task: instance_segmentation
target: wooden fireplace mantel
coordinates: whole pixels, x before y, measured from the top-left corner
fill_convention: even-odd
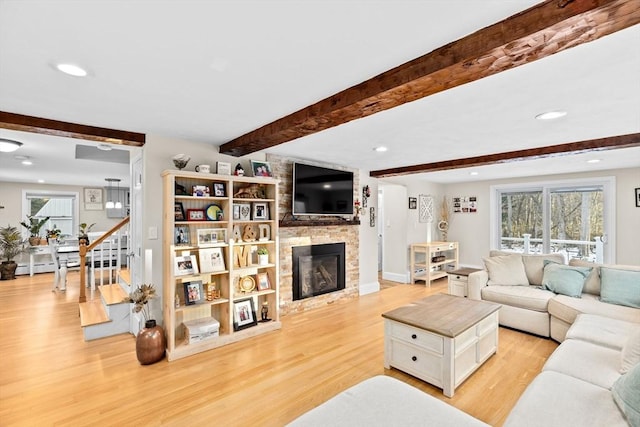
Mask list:
[[[360,225],[360,220],[339,220],[335,219],[319,220],[294,220],[289,219],[285,220],[281,220],[279,223],[279,227],[304,227],[329,226]]]

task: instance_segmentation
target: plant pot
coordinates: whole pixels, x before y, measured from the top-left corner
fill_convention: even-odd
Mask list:
[[[38,236],[30,236],[28,240],[30,245],[33,246],[38,246],[40,242],[40,237]]]
[[[136,353],[138,361],[143,365],[153,364],[163,359],[165,354],[166,340],[164,330],[159,326],[157,326],[155,320],[149,320],[145,322],[145,327],[138,334],[136,341]]]
[[[269,263],[269,255],[267,254],[263,254],[265,255],[258,255],[258,264],[261,265],[268,265]]]
[[[15,279],[15,272],[18,266],[15,261],[3,261],[0,265],[0,280],[11,280]]]

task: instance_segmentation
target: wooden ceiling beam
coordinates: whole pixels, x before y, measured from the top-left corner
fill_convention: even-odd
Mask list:
[[[144,145],[146,139],[145,134],[78,124],[48,119],[0,111],[0,128],[64,137],[88,140],[97,142],[140,147]]]
[[[241,156],[265,149],[367,116],[540,59],[640,23],[640,9],[635,1],[621,0],[548,0],[519,13],[379,75],[221,145],[219,153]]]
[[[519,150],[452,160],[380,170],[370,172],[370,177],[383,178],[405,175],[473,167],[553,157],[582,153],[634,147],[640,146],[640,133],[595,139],[550,146]]]

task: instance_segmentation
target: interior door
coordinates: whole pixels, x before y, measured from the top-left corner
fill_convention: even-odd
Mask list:
[[[142,248],[143,236],[142,232],[143,226],[142,218],[143,204],[143,159],[142,150],[132,159],[131,166],[131,173],[130,208],[130,240],[129,264],[132,287],[144,283],[143,270]],[[142,326],[140,317],[133,314],[130,317],[130,330],[132,334],[136,335]]]

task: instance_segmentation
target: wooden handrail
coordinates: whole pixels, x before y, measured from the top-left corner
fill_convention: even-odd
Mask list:
[[[80,290],[79,303],[86,302],[86,273],[85,269],[86,261],[86,255],[88,251],[92,250],[102,243],[105,240],[130,222],[130,217],[128,216],[121,221],[89,245],[86,245],[85,240],[79,241],[80,271]]]

